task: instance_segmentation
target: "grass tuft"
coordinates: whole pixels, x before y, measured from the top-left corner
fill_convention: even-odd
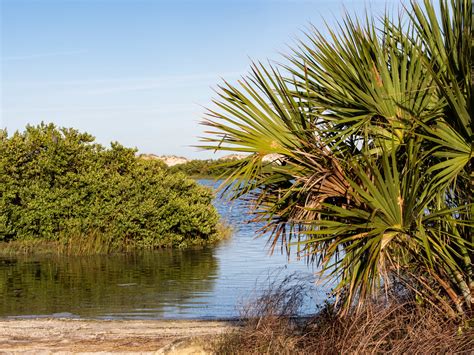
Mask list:
[[[286,278],[283,283],[265,292],[262,296],[242,309],[242,327],[224,334],[214,343],[214,352],[218,354],[336,354],[357,353],[424,354],[447,353],[466,354],[471,353],[474,346],[474,331],[472,319],[460,319],[454,320],[439,310],[430,306],[421,306],[412,299],[391,297],[382,301],[373,301],[364,305],[357,313],[353,312],[345,316],[340,316],[334,306],[328,303],[315,316],[308,318],[297,317],[296,311],[301,308],[306,289],[301,285],[294,288],[288,286],[295,283]]]

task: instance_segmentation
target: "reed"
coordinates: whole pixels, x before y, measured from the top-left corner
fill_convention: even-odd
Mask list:
[[[37,255],[69,255],[73,256],[103,254],[130,252],[141,250],[149,250],[165,248],[171,246],[167,244],[159,245],[143,244],[132,239],[120,238],[118,239],[111,235],[105,234],[94,230],[86,234],[75,232],[61,233],[58,240],[26,239],[22,240],[14,240],[6,242],[0,242],[0,256]],[[206,246],[213,245],[230,239],[232,235],[233,231],[232,227],[225,222],[222,221],[217,224],[217,230],[216,235],[213,239],[206,242]],[[205,246],[198,241],[193,245],[189,245],[189,247],[198,248]]]

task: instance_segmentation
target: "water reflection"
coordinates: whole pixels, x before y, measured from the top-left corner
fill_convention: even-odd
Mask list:
[[[134,254],[68,258],[62,257],[34,259],[28,258],[8,258],[0,259],[0,315],[35,315],[68,314],[89,317],[160,318],[171,312],[179,314],[181,308],[188,306],[191,298],[193,302],[199,302],[200,295],[212,293],[217,271],[217,261],[212,250],[206,249],[197,251],[193,250],[181,251],[162,251]]]

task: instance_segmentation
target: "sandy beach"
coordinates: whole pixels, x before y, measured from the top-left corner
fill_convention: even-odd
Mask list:
[[[184,354],[209,354],[209,339],[230,329],[236,325],[230,322],[220,321],[165,321],[129,320],[123,321],[109,320],[41,319],[9,319],[0,321],[0,354],[28,354],[75,353],[79,354],[96,353]]]

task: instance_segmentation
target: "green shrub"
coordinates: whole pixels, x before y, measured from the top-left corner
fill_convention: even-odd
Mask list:
[[[153,248],[162,247],[183,247],[206,244],[217,240],[218,215],[212,204],[212,193],[185,176],[167,171],[161,162],[135,158],[136,151],[113,142],[109,150],[96,143],[91,135],[67,128],[57,128],[52,124],[27,127],[23,133],[16,132],[10,138],[6,131],[0,131],[0,241],[25,240],[51,240],[71,243],[71,238],[80,244],[88,243],[93,237],[95,245],[107,246],[106,251],[121,249],[132,246]]]
[[[232,172],[232,168],[238,161],[234,159],[225,159],[215,160],[210,159],[206,160],[192,160],[182,164],[178,164],[171,167],[169,167],[169,171],[175,173],[180,172],[192,177],[199,178],[216,178],[223,177],[228,175]]]

